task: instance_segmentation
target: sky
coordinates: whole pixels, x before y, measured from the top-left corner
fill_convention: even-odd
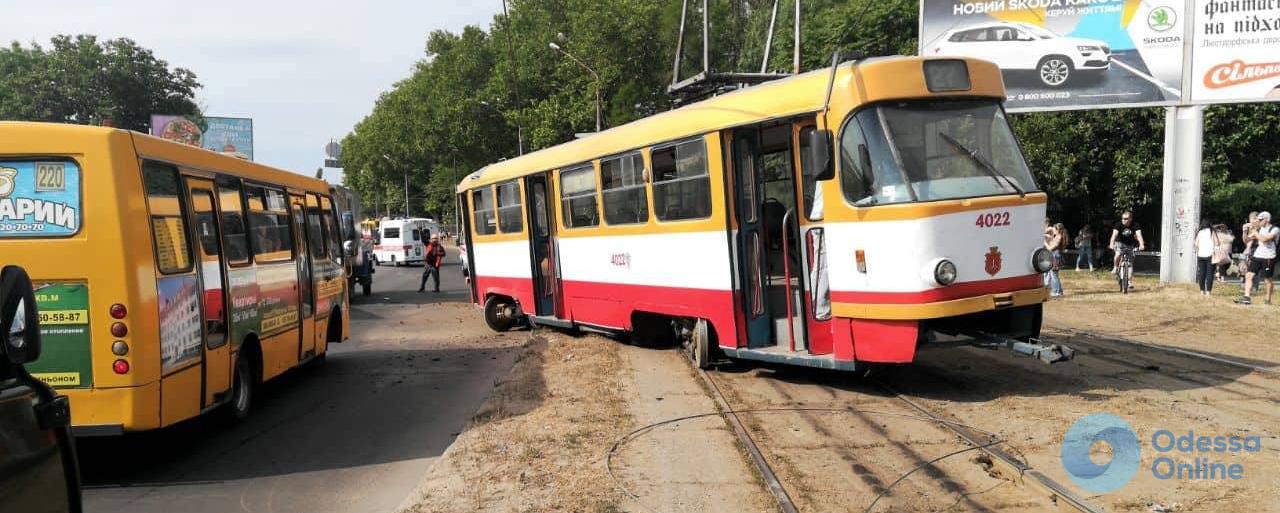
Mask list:
[[[424,58],[427,35],[438,28],[457,32],[469,24],[488,28],[494,14],[501,12],[502,0],[464,1],[432,0],[367,0],[363,2],[327,0],[219,0],[215,2],[158,2],[147,0],[0,0],[0,20],[5,20],[0,42],[44,43],[57,34],[93,34],[105,39],[129,37],[174,67],[184,67],[194,71],[203,87],[196,96],[206,115],[254,118],[254,160],[311,176],[323,164],[325,143],[344,136],[371,110],[380,93],[411,74],[415,63]],[[325,178],[336,184],[341,180],[340,170],[326,170]]]

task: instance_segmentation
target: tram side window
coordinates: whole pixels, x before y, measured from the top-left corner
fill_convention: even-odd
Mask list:
[[[517,182],[514,181],[497,185],[498,215],[498,224],[502,233],[519,233],[523,231],[523,222],[521,206],[520,188]]]
[[[634,224],[646,223],[649,217],[646,185],[644,177],[644,162],[640,153],[629,155],[601,161],[601,174],[604,214],[606,222],[611,225]]]
[[[711,209],[710,186],[705,146],[703,140],[695,140],[663,148],[653,150],[652,157],[654,172],[654,200],[656,215],[662,221],[709,218]]]
[[[599,216],[597,206],[595,169],[589,165],[560,172],[560,178],[562,201],[562,213],[566,227],[572,228],[597,226],[599,222]]]
[[[267,263],[293,260],[293,242],[287,201],[284,192],[259,186],[250,186],[245,189],[248,201],[250,228],[253,235],[253,248],[256,261]]]
[[[800,148],[799,157],[802,170],[801,176],[802,180],[804,208],[806,217],[812,221],[823,220],[823,213],[821,207],[821,202],[815,197],[818,193],[818,183],[808,171],[812,168],[809,139],[817,127],[811,126],[806,126],[801,129],[799,134]]]
[[[476,235],[490,235],[495,234],[497,229],[491,188],[486,187],[473,191],[474,219]]]
[[[157,267],[162,274],[174,274],[190,271],[192,267],[191,251],[181,205],[182,188],[177,169],[171,166],[146,161],[143,167],[143,172],[155,251]]]
[[[237,178],[221,177],[217,181],[219,208],[221,212],[221,227],[225,260],[232,266],[244,265],[249,262],[248,242],[245,221],[243,214],[241,193],[242,189],[241,182]]]

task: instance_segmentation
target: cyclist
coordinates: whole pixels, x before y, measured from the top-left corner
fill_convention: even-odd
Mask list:
[[[1252,243],[1254,249],[1250,260],[1245,284],[1244,295],[1236,299],[1236,303],[1246,305],[1251,304],[1252,287],[1260,276],[1266,284],[1266,304],[1271,304],[1274,287],[1273,275],[1275,262],[1277,257],[1277,240],[1280,236],[1280,229],[1271,223],[1271,215],[1267,212],[1260,212],[1257,218],[1257,231],[1249,236],[1246,244]]]
[[[1132,210],[1125,210],[1122,215],[1121,221],[1115,224],[1110,240],[1109,247],[1115,252],[1112,273],[1117,273],[1122,255],[1122,250],[1136,248],[1137,252],[1145,250],[1145,243],[1140,226],[1133,218]]]

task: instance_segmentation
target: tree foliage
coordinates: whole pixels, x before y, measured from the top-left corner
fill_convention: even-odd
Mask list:
[[[385,211],[404,212],[404,177],[409,176],[411,208],[448,218],[453,210],[452,188],[462,176],[490,163],[517,155],[519,134],[527,152],[572,140],[575,133],[594,130],[595,87],[602,89],[606,126],[615,126],[675,107],[665,90],[670,83],[681,14],[680,0],[509,0],[508,15],[496,15],[487,31],[469,26],[460,33],[436,32],[427,37],[426,54],[413,73],[380,97],[371,113],[344,139],[347,183]],[[1012,120],[1039,184],[1051,194],[1050,214],[1074,228],[1115,218],[1119,209],[1132,208],[1153,228],[1157,228],[1162,185],[1164,112],[1158,108],[1013,115]],[[1273,207],[1280,184],[1280,145],[1275,145],[1280,108],[1275,104],[1214,106],[1207,111],[1204,157],[1205,215],[1216,220],[1238,219],[1246,211]],[[802,3],[802,70],[828,67],[833,51],[859,51],[869,56],[915,53],[918,3],[914,1],[808,0]],[[763,59],[773,0],[720,0],[710,2],[710,68],[720,71],[758,72]],[[787,72],[792,68],[794,2],[783,0],[780,8],[767,70]],[[690,77],[702,69],[701,2],[690,3],[681,78]],[[553,41],[600,74],[599,84],[575,63],[548,47]]]
[[[0,48],[0,119],[110,125],[146,132],[152,114],[202,115],[193,95],[201,86],[193,72],[183,68],[170,69],[167,62],[158,58],[149,50],[126,38],[100,41],[93,35],[61,35],[53,37],[48,48],[33,43],[28,49],[15,41],[7,48]]]

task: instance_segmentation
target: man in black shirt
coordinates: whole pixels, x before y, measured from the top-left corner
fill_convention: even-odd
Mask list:
[[[1110,241],[1109,247],[1115,251],[1113,262],[1113,273],[1117,272],[1121,257],[1120,248],[1135,248],[1139,251],[1145,250],[1145,243],[1140,226],[1133,218],[1133,212],[1126,210],[1122,215],[1121,221],[1114,226]]]

